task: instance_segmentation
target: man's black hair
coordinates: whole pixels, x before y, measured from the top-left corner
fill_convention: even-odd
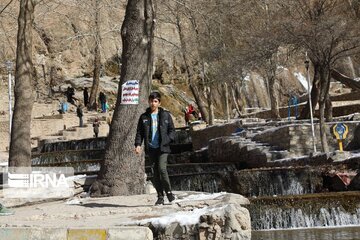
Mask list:
[[[161,96],[159,92],[152,92],[149,96],[149,100],[156,99],[160,102],[161,100]]]

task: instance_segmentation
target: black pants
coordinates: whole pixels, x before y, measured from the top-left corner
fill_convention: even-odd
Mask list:
[[[149,153],[148,153],[150,161],[151,161],[153,170],[153,175],[152,182],[157,192],[158,196],[159,197],[164,196],[164,190],[166,193],[171,192],[171,187],[169,178],[167,170],[167,161],[168,153],[162,153],[159,149],[155,149],[149,148]]]

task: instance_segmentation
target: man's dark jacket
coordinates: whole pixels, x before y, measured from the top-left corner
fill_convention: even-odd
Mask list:
[[[170,146],[170,142],[174,141],[175,135],[175,130],[172,118],[169,112],[159,107],[158,114],[158,123],[159,139],[160,151],[164,153],[171,153]],[[151,111],[149,107],[144,114],[141,115],[138,122],[136,135],[135,140],[135,146],[141,146],[143,139],[145,146],[145,152],[148,152],[149,148],[149,143],[151,142],[152,130],[152,125]]]

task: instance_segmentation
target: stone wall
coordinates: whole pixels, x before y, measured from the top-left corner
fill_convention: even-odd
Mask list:
[[[338,106],[334,106],[333,109],[333,117],[336,117],[348,115],[353,113],[360,112],[360,104],[350,104],[352,105]],[[247,114],[246,117],[252,117],[266,119],[272,119],[271,110],[266,110],[268,111],[264,111],[255,113]],[[287,118],[288,116],[288,107],[281,107],[280,106],[279,111],[281,118]],[[299,105],[298,108],[298,112],[300,113],[305,105]],[[295,116],[294,115],[295,110],[294,107],[291,107],[291,116]],[[319,117],[319,113],[317,109],[315,112],[315,117]]]
[[[295,124],[291,125],[275,128],[277,129],[269,129],[255,135],[252,139],[254,141],[268,144],[277,147],[282,150],[286,150],[297,155],[306,155],[313,151],[311,124]],[[337,141],[334,137],[332,130],[332,126],[336,123],[327,123],[327,129],[326,131],[328,144],[331,152],[340,149]],[[343,144],[345,147],[349,141],[353,138],[353,133],[355,128],[359,122],[344,122],[349,128],[349,133]],[[317,150],[321,150],[321,146],[319,124],[314,124],[315,130],[316,146]]]
[[[224,136],[229,136],[237,130],[240,125],[240,121],[230,123],[221,125],[216,125],[201,129],[197,126],[196,125],[191,128],[190,132],[194,151],[199,150],[204,147],[208,146],[210,140],[213,139]]]
[[[260,142],[269,144],[273,146],[275,146],[281,149],[289,149],[290,145],[291,134],[290,133],[290,125],[286,126],[284,126],[273,128],[268,129],[260,133],[255,135],[252,139],[252,141]]]
[[[352,92],[344,94],[334,96],[330,96],[331,101],[346,101],[359,100],[360,92],[358,91],[356,92]]]

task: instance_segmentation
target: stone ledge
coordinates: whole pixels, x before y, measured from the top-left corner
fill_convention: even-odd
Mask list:
[[[0,230],[0,239],[15,240],[61,240],[65,239],[70,240],[86,239],[109,240],[126,240],[130,239],[135,240],[153,240],[153,235],[150,229],[146,227],[123,227],[101,228],[56,228],[34,227],[29,228],[25,227],[2,227]]]

